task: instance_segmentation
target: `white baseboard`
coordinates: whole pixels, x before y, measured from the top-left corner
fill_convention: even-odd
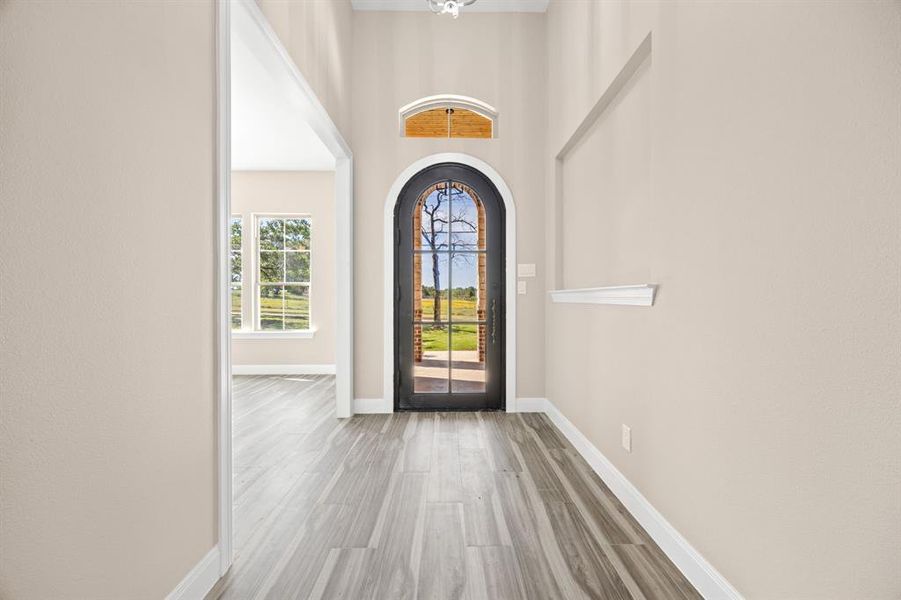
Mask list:
[[[525,413],[538,412],[546,412],[546,408],[547,402],[546,398],[517,398],[515,405],[515,412]]]
[[[336,367],[334,364],[270,364],[266,365],[232,365],[232,375],[303,375],[326,374],[336,374]]]
[[[354,414],[384,414],[394,412],[393,405],[393,400],[387,400],[383,398],[356,398],[354,401]],[[517,398],[515,406],[515,412],[545,412],[547,400],[544,398]]]
[[[203,557],[166,598],[166,600],[202,600],[218,581],[220,577],[219,549],[218,544]]]
[[[628,479],[568,420],[551,401],[547,399],[544,410],[550,419],[564,435],[676,566],[707,600],[741,600],[742,596],[654,507]]]
[[[354,401],[354,414],[385,414],[393,412],[393,402],[382,398],[356,398]]]

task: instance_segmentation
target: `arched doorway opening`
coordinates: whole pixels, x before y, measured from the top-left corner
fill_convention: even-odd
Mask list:
[[[394,213],[394,409],[399,410],[501,410],[505,408],[506,375],[505,352],[506,320],[505,251],[506,217],[503,199],[490,179],[473,167],[457,163],[442,163],[429,166],[411,177],[399,194]]]

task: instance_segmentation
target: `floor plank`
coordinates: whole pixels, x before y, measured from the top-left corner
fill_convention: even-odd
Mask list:
[[[311,599],[335,600],[339,599],[352,600],[371,597],[373,593],[371,587],[372,579],[370,575],[375,565],[377,551],[372,548],[337,548],[330,551],[329,560],[329,568],[323,572],[322,583],[316,587],[311,595]]]
[[[513,545],[503,515],[493,472],[490,468],[487,453],[484,448],[462,448],[461,453],[461,461],[463,497],[464,530],[466,545],[471,546],[488,546]]]
[[[512,547],[508,546],[482,546],[480,547],[467,547],[466,563],[467,567],[467,583],[471,600],[517,600],[526,598],[521,572]]]
[[[590,533],[581,516],[571,503],[553,501],[545,503],[556,541],[564,555],[567,567],[583,594],[590,598],[600,600],[627,600],[632,597],[613,565]]]
[[[514,555],[524,576],[524,586],[527,597],[531,598],[560,599],[564,597],[560,584],[555,578],[538,533],[537,520],[537,512],[541,507],[535,505],[526,488],[530,484],[523,480],[524,476],[520,473],[498,472],[495,475],[506,521],[513,543]]]
[[[423,536],[423,546],[419,577],[419,598],[442,598],[459,600],[468,597],[466,582],[465,549],[463,527],[462,505],[457,503],[428,503],[426,509]]]

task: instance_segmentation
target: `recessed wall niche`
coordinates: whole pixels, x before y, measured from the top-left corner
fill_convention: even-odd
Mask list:
[[[588,288],[648,281],[651,276],[646,232],[651,215],[650,167],[651,163],[651,73],[651,38],[649,34],[613,79],[598,101],[556,157],[555,180],[555,203],[554,284],[557,289]]]

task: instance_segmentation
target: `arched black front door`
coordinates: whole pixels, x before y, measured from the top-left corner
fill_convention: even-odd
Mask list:
[[[505,337],[504,234],[505,213],[502,199],[491,181],[476,169],[456,163],[445,163],[432,166],[418,173],[403,187],[395,209],[394,327],[395,333],[395,410],[500,410],[505,408],[504,341]]]

